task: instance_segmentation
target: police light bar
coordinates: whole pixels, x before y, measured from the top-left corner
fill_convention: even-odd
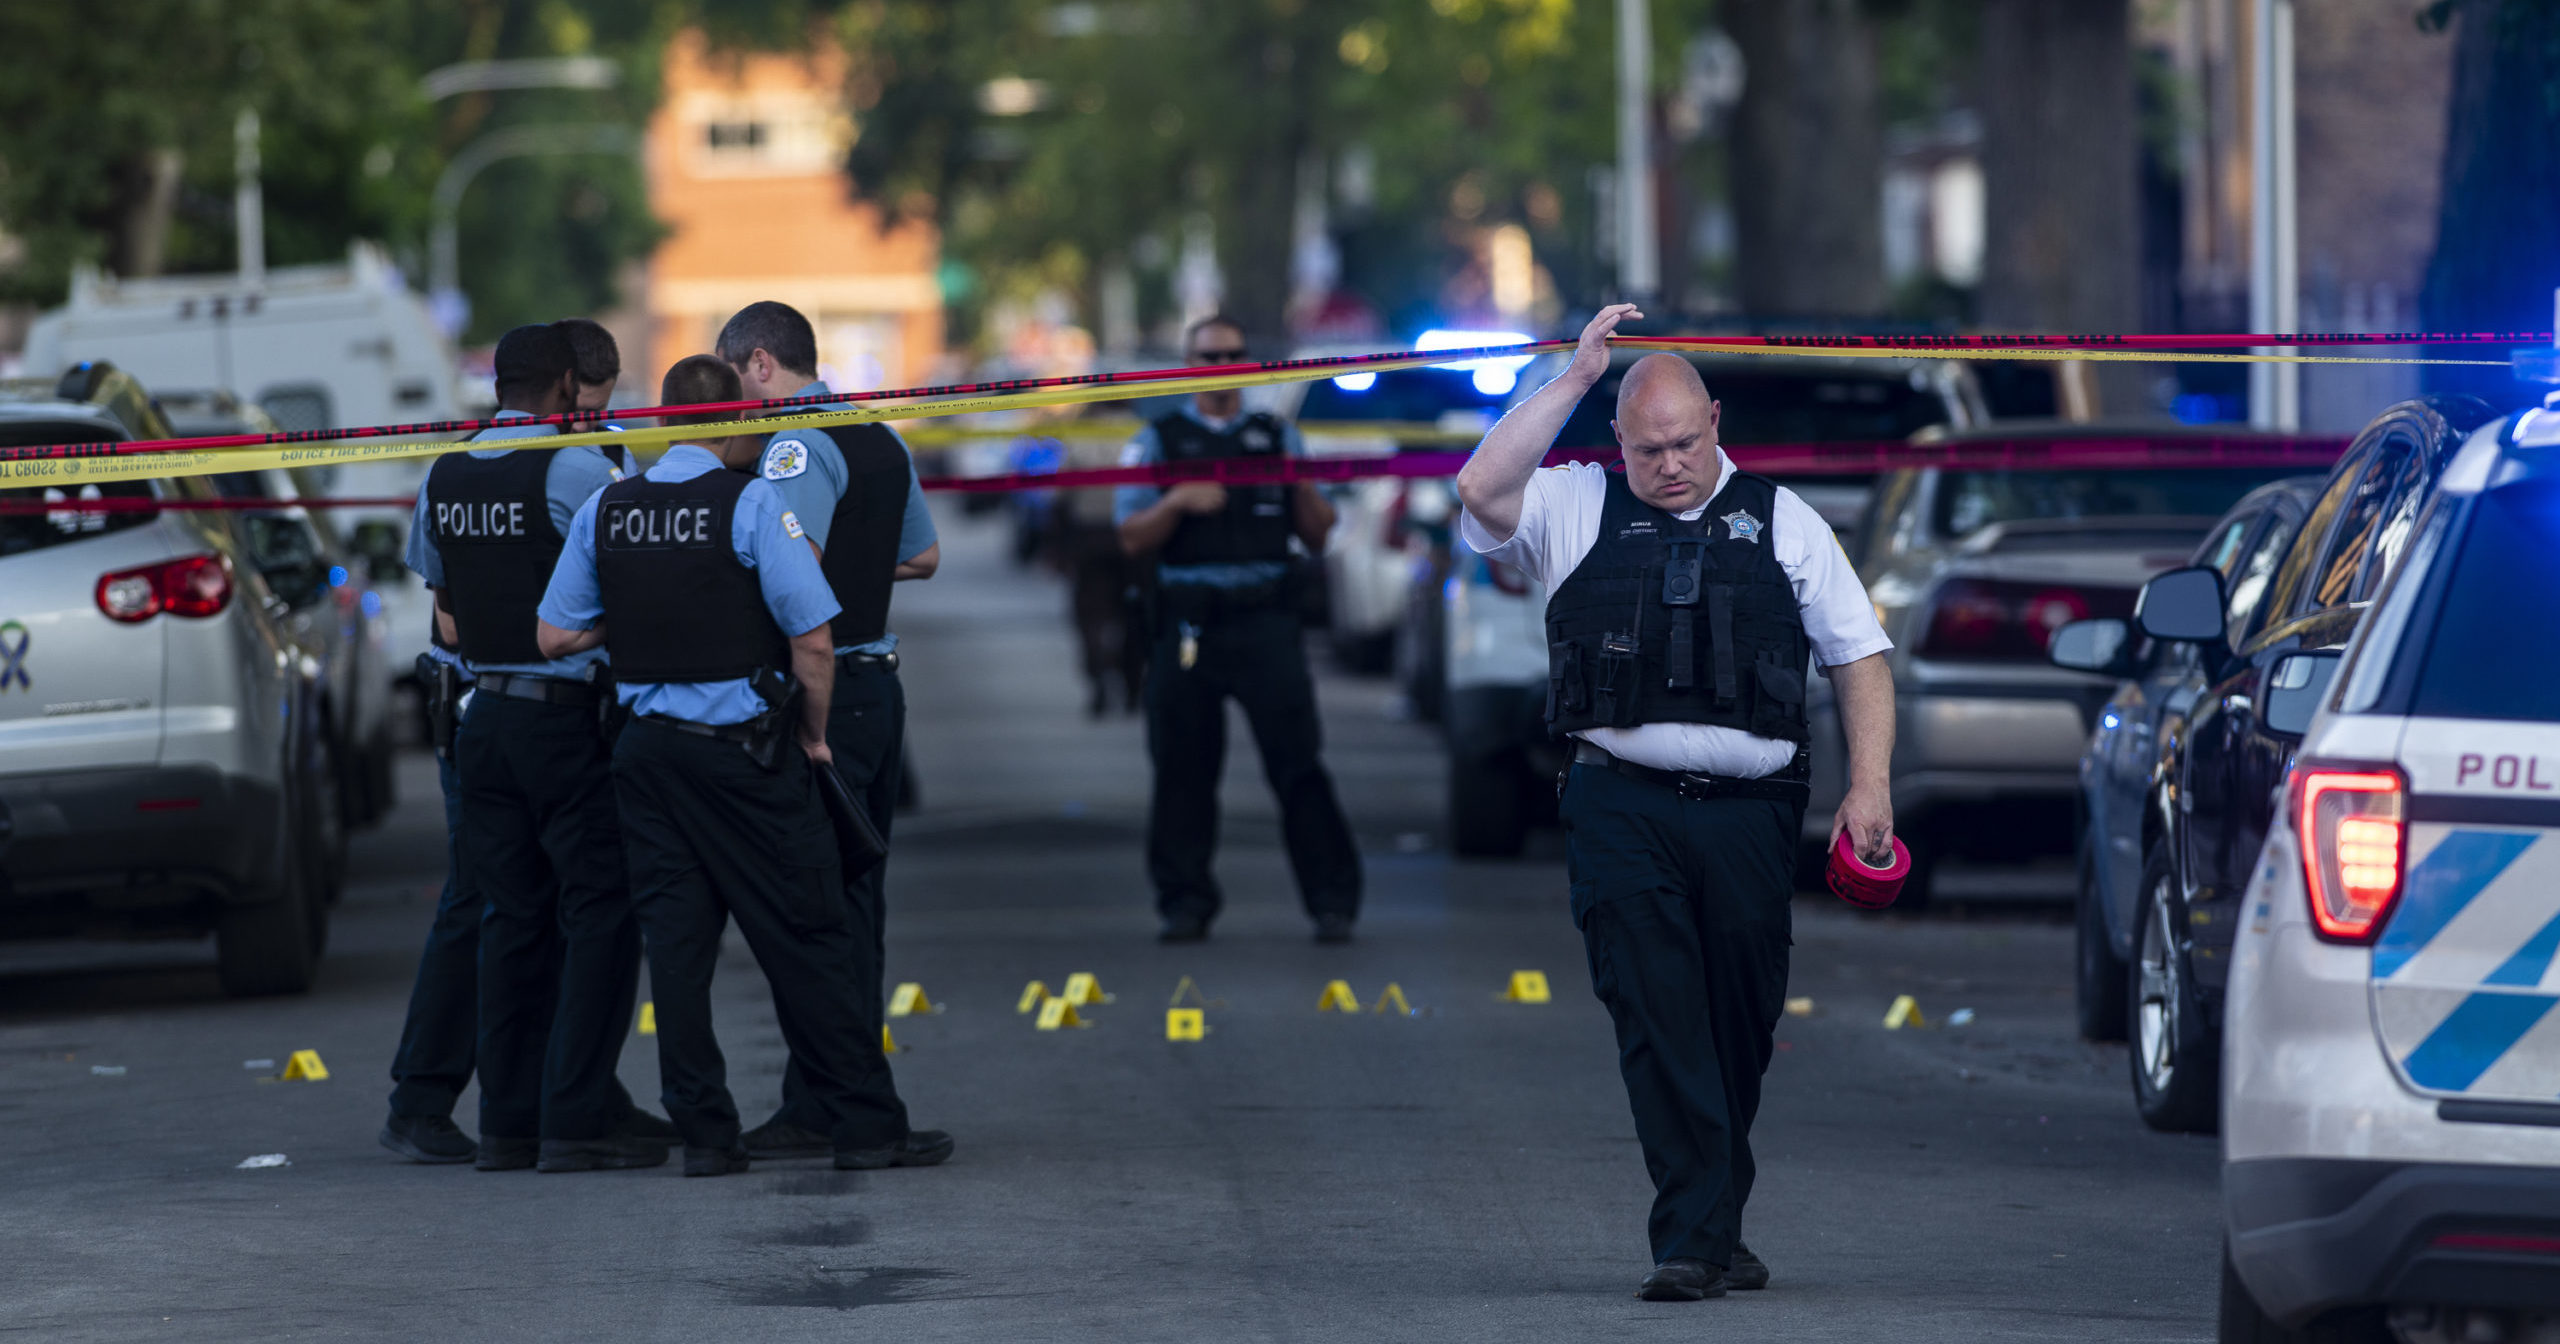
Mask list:
[[[1419,352],[1530,344],[1533,338],[1523,333],[1495,330],[1434,329],[1423,333],[1415,340],[1414,349]],[[1529,355],[1460,361],[1435,367],[1473,371],[1472,382],[1478,391],[1489,396],[1499,396],[1510,392],[1517,382],[1518,370],[1530,361]]]

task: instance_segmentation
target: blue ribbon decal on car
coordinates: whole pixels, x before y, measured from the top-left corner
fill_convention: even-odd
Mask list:
[[[0,691],[7,691],[13,680],[21,688],[32,691],[31,678],[24,665],[25,656],[31,641],[31,635],[26,626],[16,621],[0,622]]]

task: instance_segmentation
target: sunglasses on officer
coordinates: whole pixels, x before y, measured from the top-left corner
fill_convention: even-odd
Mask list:
[[[1200,364],[1216,364],[1237,363],[1245,360],[1248,352],[1242,347],[1224,347],[1211,349],[1205,348],[1192,350],[1189,357]]]

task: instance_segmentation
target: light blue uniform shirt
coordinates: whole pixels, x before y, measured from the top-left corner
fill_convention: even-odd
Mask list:
[[[756,572],[766,608],[786,635],[802,634],[832,620],[840,610],[796,519],[770,484],[754,479],[740,493],[733,515],[731,546],[738,560]],[[617,682],[618,699],[635,714],[655,714],[712,725],[743,724],[769,708],[746,678],[696,683]],[[595,531],[598,501],[590,498],[577,512],[567,529],[568,541],[539,608],[540,619],[556,628],[575,631],[591,628],[604,614],[598,571]],[[648,480],[676,484],[726,467],[710,451],[697,445],[676,444],[644,474]]]
[[[798,517],[809,538],[823,550],[827,545],[834,512],[844,492],[848,476],[843,457],[831,436],[820,430],[788,430],[770,437],[759,473],[781,491],[786,506]],[[910,452],[908,488],[895,556],[902,565],[936,544],[938,537]],[[893,632],[866,644],[839,646],[835,652],[880,655],[894,651],[899,640]],[[831,390],[823,381],[816,381],[791,394],[795,396],[827,395]]]
[[[1283,580],[1288,566],[1282,560],[1193,564],[1163,564],[1157,567],[1161,581],[1168,584],[1194,584],[1220,588],[1250,588]],[[1123,485],[1114,490],[1115,525],[1160,502],[1164,491],[1156,485]],[[1146,424],[1125,447],[1121,466],[1155,465],[1164,461],[1162,445],[1153,422]],[[1185,405],[1178,413],[1218,433],[1233,428],[1244,416],[1213,421],[1197,412],[1196,406]],[[1294,459],[1306,456],[1302,436],[1295,424],[1283,421],[1283,454]]]
[[[606,485],[622,478],[630,459],[626,449],[578,446],[555,452],[546,471],[545,490],[551,522],[565,536],[576,511]],[[433,589],[443,586],[444,574],[431,523],[431,499],[423,484],[414,506],[405,562]],[[528,662],[481,662],[462,658],[463,669],[474,675],[492,672],[543,676],[573,681],[585,681],[590,667],[605,660],[604,650],[595,648],[563,659]],[[550,424],[493,427],[474,435],[470,442],[491,442],[555,436],[560,431]],[[484,460],[506,455],[513,448],[473,449],[470,456]],[[500,411],[494,420],[532,419],[525,411]]]

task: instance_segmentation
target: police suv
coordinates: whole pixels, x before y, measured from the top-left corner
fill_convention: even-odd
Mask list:
[[[2511,415],[2473,432],[2445,469],[2395,574],[2345,649],[2290,654],[2273,667],[2262,711],[2272,726],[2305,733],[2241,907],[2226,1009],[2223,1134],[2226,1234],[2221,1339],[2527,1340],[2560,1337],[2560,939],[2560,539],[2560,409]]]

